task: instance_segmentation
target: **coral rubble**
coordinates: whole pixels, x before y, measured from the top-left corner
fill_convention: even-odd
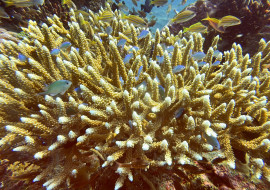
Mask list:
[[[26,176],[35,182],[41,181],[47,189],[76,188],[86,186],[98,188],[107,184],[100,180],[112,175],[114,189],[120,189],[125,183],[136,186],[141,180],[153,190],[156,184],[153,180],[154,172],[165,172],[174,171],[185,176],[187,172],[204,172],[197,169],[196,162],[205,159],[224,158],[224,164],[235,170],[237,157],[235,151],[240,150],[249,157],[250,178],[255,179],[266,179],[270,182],[269,153],[270,146],[269,137],[270,122],[268,117],[270,104],[268,103],[270,78],[268,70],[262,67],[268,63],[270,42],[261,41],[258,53],[252,58],[247,55],[243,56],[241,45],[233,44],[232,49],[214,58],[213,54],[217,47],[219,36],[215,37],[203,60],[207,63],[201,67],[190,55],[190,50],[197,52],[203,51],[204,40],[199,33],[184,37],[181,31],[177,36],[171,35],[167,27],[161,33],[158,29],[153,38],[150,32],[142,39],[137,38],[142,29],[122,20],[117,11],[113,12],[113,18],[102,20],[90,10],[90,21],[88,23],[80,13],[77,17],[72,9],[69,28],[65,28],[56,15],[52,18],[47,18],[50,25],[44,24],[40,28],[35,21],[29,21],[29,27],[23,29],[27,36],[17,44],[12,41],[2,40],[0,60],[0,134],[1,138],[0,143],[1,158],[10,160],[14,163],[9,167],[15,177]],[[43,96],[39,95],[45,85],[58,80],[72,80],[72,86],[65,94],[54,97],[47,95]],[[59,54],[51,55],[51,51],[67,41],[73,45],[69,48],[60,50]],[[204,138],[205,134],[219,141],[221,147],[218,151]],[[19,53],[27,57],[26,62],[18,59]],[[179,65],[185,66],[183,70],[176,72],[174,68]],[[119,39],[126,39],[126,44],[117,46]],[[111,25],[113,30],[109,36],[105,31]],[[134,55],[129,61],[123,61],[128,54]],[[166,46],[173,46],[171,54]],[[211,65],[219,60],[221,65]],[[156,57],[164,57],[163,62]],[[111,11],[107,5],[106,11]],[[101,9],[99,16],[105,10]]]

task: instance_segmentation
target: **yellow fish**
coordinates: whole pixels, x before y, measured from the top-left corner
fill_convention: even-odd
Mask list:
[[[167,1],[169,0],[153,0],[155,1],[151,1],[150,5],[151,3],[151,5],[160,6],[164,5],[169,2]]]
[[[132,2],[136,7],[137,5],[137,4],[136,0],[132,0]]]
[[[112,20],[114,16],[113,12],[112,12],[109,10],[105,10],[105,12],[104,10],[100,16],[98,16],[98,20],[101,20],[105,22],[108,22]]]
[[[4,0],[5,5],[8,7],[8,6],[23,7],[28,7],[38,5],[42,5],[44,4],[44,0]]]
[[[128,16],[124,14],[123,17],[123,19],[125,19],[129,21],[131,23],[137,26],[143,27],[147,27],[147,22],[146,24],[145,20],[138,16],[134,15],[128,15]]]
[[[222,26],[218,26],[218,25],[220,21],[218,19],[209,17],[208,13],[207,16],[207,18],[201,20],[207,20],[212,27],[217,31],[221,33],[224,33],[225,32],[225,28]]]
[[[89,13],[86,12],[82,10],[76,10],[74,11],[76,16],[79,16],[77,15],[82,14],[83,18],[87,20],[89,20],[89,15],[90,17]]]
[[[168,13],[166,14],[169,14],[171,10],[172,6],[173,5],[169,4],[166,12]]]
[[[193,32],[205,32],[207,30],[207,26],[203,25],[201,22],[197,22],[199,23],[196,23],[192,25],[187,28],[184,27],[183,33],[184,32],[188,32],[186,31]]]
[[[225,16],[220,19],[218,25],[219,28],[221,26],[226,27],[233,26],[241,24],[241,20],[234,16],[230,15],[226,16]]]
[[[188,10],[184,10],[186,11],[180,12],[172,19],[171,20],[172,23],[182,23],[188,21],[196,16],[196,13],[192,11]]]

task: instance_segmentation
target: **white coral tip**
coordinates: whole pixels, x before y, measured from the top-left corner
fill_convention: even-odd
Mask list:
[[[151,143],[153,142],[153,140],[151,136],[150,135],[146,135],[144,139],[146,142]]]
[[[235,169],[235,162],[233,161],[228,161],[228,163],[227,163],[230,168]]]
[[[63,117],[59,117],[58,122],[61,124],[65,124],[69,122],[69,118],[68,117],[62,116]]]
[[[149,150],[149,145],[147,143],[143,143],[142,148],[142,150],[146,151]]]
[[[34,182],[40,181],[40,180],[42,177],[43,176],[39,175],[37,176],[33,179],[33,183]]]
[[[107,161],[110,162],[114,161],[114,157],[112,155],[107,157]]]
[[[260,168],[264,166],[264,161],[262,159],[258,158],[252,160],[260,167]]]
[[[127,147],[134,147],[135,143],[133,140],[128,140],[127,143]]]
[[[161,109],[157,106],[153,107],[152,107],[151,111],[155,113],[159,112],[160,110]]]
[[[74,139],[72,138],[76,138],[77,134],[76,136],[76,133],[71,130],[68,134],[69,138]]]
[[[166,139],[165,139],[161,142],[160,146],[164,149],[167,149],[168,145],[168,143]]]
[[[79,136],[77,139],[77,142],[84,142],[85,141],[87,137],[84,135],[83,136]]]
[[[86,134],[90,135],[90,134],[94,133],[94,129],[93,128],[90,128],[86,129]]]
[[[37,152],[34,156],[35,159],[42,159],[44,156],[44,152]]]
[[[67,141],[67,138],[66,137],[62,135],[58,135],[57,137],[57,141],[60,141],[58,142],[63,143]]]

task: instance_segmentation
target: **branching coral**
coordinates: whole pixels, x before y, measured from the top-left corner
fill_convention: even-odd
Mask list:
[[[262,68],[269,58],[270,43],[262,40],[259,51],[251,60],[248,55],[243,56],[241,46],[234,44],[230,52],[224,52],[224,60],[221,54],[216,58],[212,57],[217,45],[219,37],[215,38],[204,59],[208,63],[201,67],[189,54],[191,49],[195,52],[202,51],[204,38],[199,34],[183,37],[181,32],[176,36],[171,35],[168,28],[161,32],[157,30],[153,39],[151,32],[143,39],[137,39],[141,29],[120,19],[119,12],[114,12],[114,19],[103,21],[97,21],[97,15],[90,11],[90,23],[85,22],[81,14],[77,18],[72,10],[69,30],[65,29],[57,16],[48,19],[49,27],[46,23],[39,27],[36,22],[30,21],[28,28],[22,28],[29,35],[17,44],[11,41],[4,40],[0,58],[1,89],[0,96],[1,139],[0,143],[2,157],[8,157],[16,152],[25,155],[19,161],[41,167],[33,181],[43,181],[46,189],[63,188],[74,188],[80,185],[93,185],[96,178],[115,170],[111,166],[117,163],[115,189],[122,187],[128,180],[135,184],[141,179],[154,189],[151,173],[159,168],[163,171],[175,169],[184,171],[186,167],[195,167],[195,162],[213,154],[217,157],[226,157],[226,162],[231,168],[235,168],[235,157],[233,149],[241,149],[250,156],[250,166],[253,170],[252,175],[258,178],[264,177],[269,180],[269,162],[265,160],[269,154],[269,130],[270,124],[268,116],[269,105],[267,98],[270,92],[269,86],[270,80],[268,71]],[[72,86],[64,95],[56,97],[38,95],[44,85],[63,79],[72,81]],[[207,143],[202,134],[217,138],[221,145],[221,150],[214,150],[212,145]],[[67,41],[71,42],[72,48],[60,51],[59,55],[51,55],[50,51]],[[172,54],[162,47],[163,44],[175,46]],[[178,73],[172,70],[176,65],[182,65],[186,68]],[[109,37],[104,31],[110,24],[114,30]],[[29,57],[25,62],[20,61],[17,57],[19,53]],[[123,47],[117,45],[117,41],[122,38],[128,40]],[[122,61],[128,53],[133,53],[133,58],[128,62]],[[164,56],[163,64],[157,61],[157,56]],[[211,65],[216,61],[223,61],[219,66]],[[177,113],[183,109],[182,115]]]

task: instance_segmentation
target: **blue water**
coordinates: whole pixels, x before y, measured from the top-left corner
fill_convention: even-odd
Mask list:
[[[152,16],[155,16],[157,20],[156,24],[152,27],[150,29],[152,32],[156,30],[158,28],[161,30],[169,21],[169,20],[175,16],[175,11],[179,12],[180,11],[190,4],[195,2],[197,0],[187,0],[187,1],[185,5],[181,5],[182,0],[174,0],[172,3],[172,0],[168,0],[168,3],[162,6],[158,7],[154,6],[149,14],[148,12],[146,18],[150,21]],[[137,1],[137,6],[135,6],[132,2],[132,0],[124,0],[127,7],[131,10],[134,8],[137,12],[137,10],[141,10],[141,5],[145,3],[145,0],[141,0]],[[172,6],[171,10],[168,14],[167,12],[169,4],[173,5]]]

